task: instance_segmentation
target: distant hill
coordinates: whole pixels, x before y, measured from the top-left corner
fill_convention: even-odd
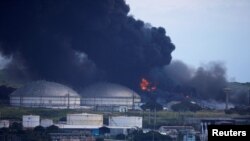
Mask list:
[[[243,83],[237,82],[229,82],[229,84],[233,85],[246,86],[250,88],[250,82]]]
[[[250,82],[245,83],[233,82],[229,82],[228,87],[231,89],[230,94],[230,102],[235,103],[239,105],[245,105],[249,103],[249,96]]]

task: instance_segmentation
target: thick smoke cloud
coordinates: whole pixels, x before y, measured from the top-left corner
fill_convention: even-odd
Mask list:
[[[222,63],[216,62],[212,62],[204,65],[196,69],[193,68],[180,61],[172,61],[170,65],[166,66],[162,69],[155,69],[151,71],[149,75],[151,80],[159,84],[158,86],[161,90],[169,92],[176,95],[181,94],[186,97],[187,96],[195,98],[203,99],[207,100],[214,99],[212,100],[224,101],[225,97],[223,90],[227,85],[226,73],[226,69]]]
[[[162,90],[173,92],[177,86],[181,86],[185,85],[191,80],[191,76],[192,70],[191,68],[181,61],[179,61],[173,60],[170,65],[162,67],[163,68],[155,68],[150,71],[148,76],[150,80],[157,84],[158,88]]]
[[[197,92],[201,98],[208,99],[215,99],[220,101],[224,101],[225,100],[225,96],[224,89],[225,88],[227,87],[226,70],[223,64],[217,62],[213,62],[206,65],[203,67],[199,67],[196,71],[194,76],[190,82],[190,85],[196,88]]]
[[[141,77],[149,72],[152,68],[161,67],[170,63],[171,59],[171,53],[175,48],[169,37],[165,35],[166,33],[165,28],[148,27],[143,21],[137,20],[128,15],[129,9],[124,0],[45,0],[1,0],[0,5],[0,33],[1,53],[7,56],[12,56],[14,62],[21,62],[31,79],[44,79],[69,84],[75,87],[82,87],[85,85],[96,81],[103,80],[120,83],[132,87],[137,86]],[[22,61],[14,61],[18,59]]]
[[[98,81],[108,81],[123,84],[137,90],[142,77],[148,77],[157,84],[159,90],[171,93],[181,93],[184,95],[192,95],[205,99],[224,100],[223,88],[226,87],[226,71],[222,64],[218,63],[212,63],[196,69],[191,68],[181,61],[175,61],[168,65],[171,60],[171,53],[175,47],[166,33],[165,29],[153,27],[128,15],[129,9],[124,0],[38,0],[0,0],[0,52],[6,57],[12,58],[12,62],[3,70],[10,78],[19,80],[20,82],[39,79],[43,79],[67,84],[76,88],[81,88],[91,83]]]

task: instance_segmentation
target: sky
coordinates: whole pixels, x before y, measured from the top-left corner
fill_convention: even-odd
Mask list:
[[[130,14],[137,19],[140,19],[151,24],[153,26],[159,27],[160,26],[165,28],[167,33],[176,47],[176,49],[172,54],[173,60],[180,60],[193,67],[197,67],[212,61],[218,61],[224,63],[227,70],[227,77],[229,81],[250,82],[250,0],[142,0],[126,0],[130,7]]]

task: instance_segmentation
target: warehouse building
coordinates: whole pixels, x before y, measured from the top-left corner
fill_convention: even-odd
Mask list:
[[[80,93],[81,97],[81,105],[86,106],[93,106],[94,108],[98,110],[109,111],[116,111],[125,112],[129,109],[138,108],[139,103],[141,102],[141,98],[140,97],[137,93],[130,89],[126,87],[117,84],[107,83],[98,83],[87,87],[82,91]]]
[[[113,116],[109,117],[109,126],[122,127],[129,127],[134,128],[132,127],[142,128],[142,117],[132,116]]]
[[[142,128],[143,121],[142,117],[132,116],[112,116],[110,117],[109,118],[109,126],[108,126],[110,129],[110,135],[114,135],[123,134],[127,135],[129,130],[133,129]]]
[[[10,96],[10,104],[13,106],[34,107],[57,108],[79,108],[80,106],[80,98],[79,94],[70,88],[61,84],[52,82],[44,81],[36,81],[31,83],[30,83],[20,88],[13,92]]]
[[[67,117],[67,124],[70,125],[79,125],[94,126],[101,126],[99,127],[103,126],[103,115],[95,114],[83,113],[79,113],[81,114],[68,114]]]
[[[81,113],[79,114],[69,114],[67,115],[67,119],[66,124],[56,124],[60,129],[66,132],[72,132],[76,133],[77,132],[81,132],[90,135],[98,136],[100,134],[99,129],[103,127],[103,115],[97,114]]]

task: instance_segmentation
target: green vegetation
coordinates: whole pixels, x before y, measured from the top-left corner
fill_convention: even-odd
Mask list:
[[[225,111],[226,114],[233,114],[246,115],[250,115],[250,106],[237,106],[233,108],[231,108]]]
[[[250,87],[250,82],[243,83],[237,82],[232,82],[228,83],[232,85],[232,84],[236,85],[240,85]]]
[[[175,103],[172,107],[173,110],[179,112],[183,111],[187,111],[196,112],[202,110],[202,107],[197,104],[193,103],[192,103],[189,101],[183,101],[183,102],[176,104]]]
[[[151,131],[147,133],[144,133],[140,130],[136,131],[138,130],[134,131],[133,133],[129,134],[128,139],[130,141],[150,141],[154,138],[155,141],[171,141],[174,140],[170,137],[165,135],[161,135],[161,134],[157,132]]]
[[[28,141],[49,141],[51,140],[49,134],[50,133],[57,132],[59,128],[55,126],[52,125],[52,126],[45,128],[41,126],[38,126],[33,129],[25,130],[23,130],[22,125],[23,124],[14,122],[10,127],[11,128],[0,128],[0,140],[11,139],[15,140]]]
[[[152,102],[149,102],[141,106],[142,109],[145,110],[150,109],[152,111],[156,110],[157,111],[163,110],[163,109],[162,105],[159,104],[155,102],[151,101]]]

